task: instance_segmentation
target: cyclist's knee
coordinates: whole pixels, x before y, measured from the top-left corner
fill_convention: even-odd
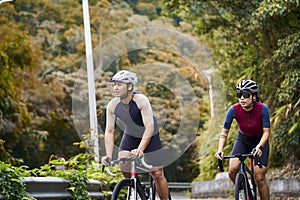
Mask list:
[[[266,182],[266,176],[265,178],[266,170],[268,168],[264,167],[262,168],[255,168],[254,173],[255,179],[257,183],[258,184]]]
[[[238,172],[239,168],[239,165],[236,165],[232,164],[230,165],[229,166],[229,174],[234,174],[234,175]]]
[[[234,184],[235,180],[236,173],[234,173],[230,171],[229,170],[228,175],[230,179]]]
[[[235,166],[230,166],[229,169],[228,174],[230,178],[232,181],[233,182],[235,182],[235,178],[237,173],[239,169],[239,168]]]
[[[127,163],[120,163],[120,168],[124,177],[129,178],[130,178],[130,171],[131,167],[130,169],[130,164],[126,162]]]
[[[152,178],[157,182],[159,182],[165,179],[164,174],[162,169],[155,169],[151,171]]]
[[[266,178],[264,173],[256,173],[255,175],[255,179],[258,185],[263,184],[266,182]]]

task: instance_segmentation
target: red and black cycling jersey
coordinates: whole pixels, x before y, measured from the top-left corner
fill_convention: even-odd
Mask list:
[[[253,109],[249,111],[245,111],[240,104],[241,103],[237,103],[232,106],[228,109],[224,123],[223,128],[229,130],[231,126],[233,119],[235,119],[237,123],[240,132],[245,135],[251,137],[261,137],[263,134],[263,128],[270,128],[270,119],[269,110],[267,105],[260,102],[255,102],[253,105]]]

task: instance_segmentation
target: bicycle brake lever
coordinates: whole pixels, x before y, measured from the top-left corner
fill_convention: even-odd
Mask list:
[[[224,172],[223,163],[222,165],[222,160],[218,159],[218,167],[220,172]],[[218,153],[221,158],[222,154],[222,153],[220,152]]]
[[[222,160],[218,160],[218,167],[220,172],[224,172],[224,169],[222,164]]]

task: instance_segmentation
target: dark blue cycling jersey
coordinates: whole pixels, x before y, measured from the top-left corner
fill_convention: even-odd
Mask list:
[[[134,149],[138,148],[144,133],[145,129],[143,122],[141,111],[138,107],[136,102],[132,99],[128,104],[124,104],[120,101],[116,106],[114,112],[115,116],[123,122],[124,126],[124,133],[118,150],[125,150],[130,151]],[[153,115],[154,123],[154,130],[153,135],[148,145],[144,151],[145,156],[149,164],[157,166],[162,164],[162,147],[159,135],[159,130],[157,120]],[[136,92],[133,94],[141,94]]]

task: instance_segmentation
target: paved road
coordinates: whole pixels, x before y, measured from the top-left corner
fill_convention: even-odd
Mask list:
[[[171,191],[171,194],[172,200],[186,200],[190,199],[186,193],[182,192],[176,192],[176,193]]]
[[[176,193],[171,191],[172,199],[173,200],[232,200],[232,197],[231,199],[229,198],[209,198],[197,199],[193,199],[189,198],[189,195],[183,192],[176,192]],[[300,200],[300,197],[271,197],[271,200]]]
[[[227,200],[229,199],[220,198],[216,198],[210,199],[212,198],[200,199],[191,199],[188,194],[187,194],[184,192],[173,192],[171,191],[172,200]]]

